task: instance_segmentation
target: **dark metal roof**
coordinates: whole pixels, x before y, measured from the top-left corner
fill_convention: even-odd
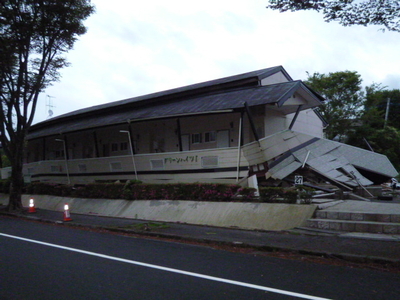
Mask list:
[[[311,95],[308,100],[309,104],[304,106],[303,109],[318,106],[320,103],[319,98],[300,81],[292,81],[288,82],[264,86],[251,87],[225,91],[211,94],[202,94],[189,97],[172,98],[162,101],[132,101],[127,105],[118,106],[112,105],[106,110],[102,109],[98,110],[91,110],[91,114],[85,113],[75,114],[67,118],[58,119],[57,122],[43,122],[32,127],[27,139],[32,139],[52,135],[83,130],[93,128],[119,124],[151,118],[165,118],[190,114],[207,113],[230,110],[238,110],[243,108],[245,101],[250,106],[270,104],[275,104],[280,106],[299,89],[303,89]],[[288,106],[279,109],[285,113],[293,113],[298,107]]]
[[[189,97],[195,95],[214,93],[230,89],[253,86],[259,85],[260,80],[279,72],[282,72],[289,81],[292,81],[292,79],[282,66],[277,66],[232,76],[195,84],[159,92],[121,100],[77,110],[45,121],[37,124],[47,123],[47,124],[60,119],[68,118],[83,114],[95,112],[96,113],[102,110],[108,110],[116,107],[120,107],[133,104],[133,103],[148,102],[153,100],[158,102],[172,97],[176,98],[181,97]]]

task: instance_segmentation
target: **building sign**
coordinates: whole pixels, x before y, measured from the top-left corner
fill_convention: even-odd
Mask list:
[[[303,176],[297,175],[295,175],[295,177],[294,181],[295,185],[303,185]]]
[[[198,157],[197,155],[195,156],[188,156],[181,158],[166,158],[164,159],[165,163],[189,163],[198,162]]]

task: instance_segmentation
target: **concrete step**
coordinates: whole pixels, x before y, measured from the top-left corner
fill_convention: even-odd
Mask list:
[[[377,222],[390,223],[400,223],[400,214],[382,214],[376,213],[354,212],[348,212],[326,211],[321,210],[316,212],[315,218],[322,219],[340,220],[355,221]]]
[[[325,230],[339,231],[352,232],[377,233],[390,234],[400,234],[400,222],[384,222],[351,220],[329,219],[308,219],[306,226],[310,228]]]

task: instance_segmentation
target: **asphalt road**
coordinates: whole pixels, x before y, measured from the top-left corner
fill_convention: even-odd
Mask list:
[[[400,291],[400,275],[393,273],[318,264],[294,260],[283,259],[254,254],[234,253],[215,249],[210,247],[198,246],[82,230],[56,225],[45,224],[0,216],[0,299],[166,299],[342,299],[399,299]]]

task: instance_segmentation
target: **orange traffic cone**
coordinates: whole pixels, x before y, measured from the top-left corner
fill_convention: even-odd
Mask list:
[[[65,203],[64,208],[64,221],[72,221],[71,217],[70,216],[69,207],[68,203]]]
[[[28,212],[31,213],[35,213],[36,211],[35,205],[34,204],[34,200],[32,199],[30,199],[29,204],[29,208]]]

